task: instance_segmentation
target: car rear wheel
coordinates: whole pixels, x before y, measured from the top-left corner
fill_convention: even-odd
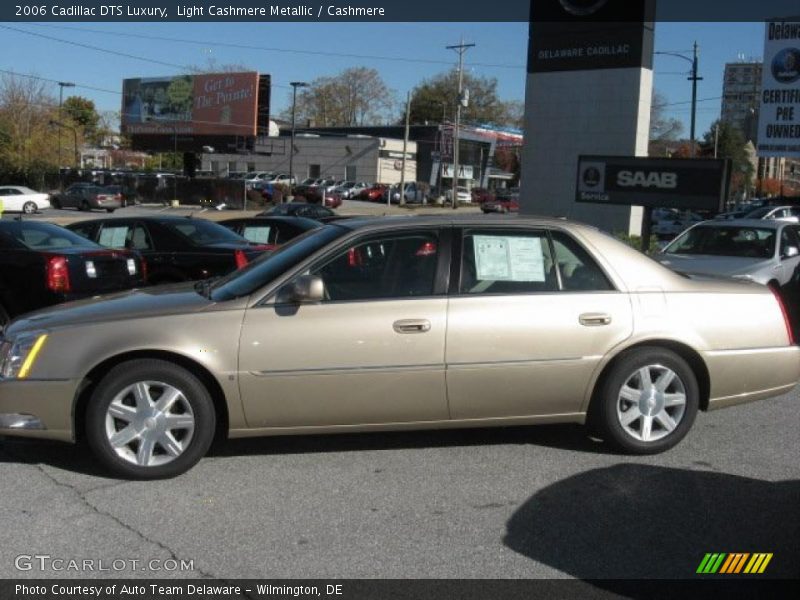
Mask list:
[[[27,202],[23,205],[22,210],[24,214],[31,214],[35,213],[38,209],[38,207],[35,202],[30,201],[28,202]]]
[[[90,205],[89,204],[85,199],[84,202],[83,200],[78,208],[82,211],[90,211],[91,209]]]
[[[699,388],[693,371],[686,361],[670,350],[653,347],[646,347],[633,350],[621,357],[604,380],[595,399],[591,419],[602,438],[621,451],[632,454],[653,454],[665,451],[680,442],[690,429],[695,419],[699,404]]]
[[[60,209],[61,207],[61,203],[59,199],[53,198],[51,201],[51,207],[55,209]]]
[[[112,213],[116,210],[113,208],[108,208],[106,210],[108,213]]]
[[[176,476],[191,468],[205,455],[214,437],[216,420],[212,400],[206,387],[190,372],[172,363],[160,360],[143,359],[126,362],[116,366],[103,378],[89,400],[86,416],[86,434],[90,447],[101,462],[117,475],[133,479],[155,479]]]

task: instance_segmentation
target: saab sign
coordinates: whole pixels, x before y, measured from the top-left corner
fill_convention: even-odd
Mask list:
[[[730,175],[728,161],[715,159],[680,159],[591,156],[580,156],[576,186],[576,202],[614,204],[717,211],[723,206],[727,193]]]

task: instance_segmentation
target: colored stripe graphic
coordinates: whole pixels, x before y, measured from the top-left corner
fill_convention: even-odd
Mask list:
[[[767,566],[773,557],[773,553],[706,553],[696,571],[699,574],[737,574],[741,573],[750,574],[761,574],[765,572]]]

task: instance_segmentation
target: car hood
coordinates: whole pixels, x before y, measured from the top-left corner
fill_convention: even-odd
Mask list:
[[[83,324],[177,314],[202,311],[216,304],[195,291],[193,282],[134,290],[67,303],[26,314],[14,320],[6,329],[4,333],[9,337],[28,330],[47,330]]]
[[[657,260],[662,264],[676,271],[687,273],[694,273],[714,275],[731,276],[747,274],[752,274],[771,265],[773,260],[769,259],[704,255],[682,255],[665,253],[657,256]]]

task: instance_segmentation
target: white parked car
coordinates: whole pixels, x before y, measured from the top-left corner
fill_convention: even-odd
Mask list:
[[[0,205],[5,212],[21,212],[27,214],[31,214],[43,209],[50,207],[50,196],[45,193],[40,193],[23,186],[2,186],[0,189]]]
[[[457,191],[457,202],[463,202],[468,203],[472,201],[472,196],[470,192],[467,188],[458,186]],[[445,191],[445,197],[447,201],[452,201],[453,193],[452,188]]]

